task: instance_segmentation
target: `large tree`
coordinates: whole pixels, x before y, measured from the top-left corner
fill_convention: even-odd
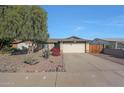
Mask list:
[[[45,10],[39,6],[0,6],[0,40],[1,44],[7,41],[11,42],[12,41],[15,39],[24,40],[24,41],[27,40],[31,40],[31,41],[36,43],[37,42],[44,42],[48,39],[47,22],[47,14]]]

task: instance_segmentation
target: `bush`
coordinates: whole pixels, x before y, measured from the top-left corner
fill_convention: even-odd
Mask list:
[[[106,45],[106,48],[112,49],[113,47],[113,45]]]
[[[2,55],[3,54],[7,54],[6,53],[8,54],[12,52],[13,48],[8,46],[4,46],[1,50]]]
[[[49,50],[44,50],[43,53],[43,57],[47,59],[48,59],[50,54]]]
[[[24,63],[32,65],[34,65],[40,62],[38,60],[31,57],[29,57],[25,59],[24,62]]]
[[[18,55],[23,54],[27,54],[28,50],[26,47],[25,49],[23,48],[22,50],[14,48],[13,48],[11,52],[12,55]]]
[[[61,48],[55,47],[51,49],[53,57],[54,56],[60,56],[60,49]]]

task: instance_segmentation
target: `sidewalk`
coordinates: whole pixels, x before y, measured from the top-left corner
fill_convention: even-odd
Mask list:
[[[5,86],[10,87],[14,87],[12,86],[17,87],[27,87],[25,86],[30,87],[38,87],[36,86],[45,87],[53,87],[55,86],[56,74],[57,73],[49,72],[44,72],[40,73],[0,73],[0,87],[5,87],[3,86],[7,87]]]
[[[117,75],[114,73],[109,71],[105,72],[97,71],[96,72],[92,71],[85,71],[81,73],[65,72],[54,72],[32,73],[0,73],[0,87],[119,87],[124,86],[124,74],[120,72],[120,74],[123,74],[123,76]]]

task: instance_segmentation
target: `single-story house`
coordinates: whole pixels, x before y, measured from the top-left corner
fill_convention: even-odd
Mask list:
[[[28,47],[32,45],[32,42],[30,41],[26,41],[18,40],[14,40],[12,43],[12,47],[15,48],[22,50],[24,48],[30,48]]]
[[[74,36],[72,36],[68,38],[58,39],[48,39],[46,43],[48,46],[50,51],[53,47],[59,47],[61,51],[61,52],[66,53],[84,53],[89,52],[89,40],[84,39]],[[13,43],[12,47],[13,46],[15,48],[23,49],[21,48],[24,47],[28,48],[30,45],[31,44],[33,44],[29,41],[25,41],[27,42],[19,42]]]
[[[113,47],[116,49],[124,49],[124,38],[105,38],[107,39],[103,39],[105,40],[111,43],[112,43]]]
[[[60,50],[64,53],[85,53],[89,51],[89,40],[84,39],[74,36],[70,36],[72,37],[61,39],[50,39],[46,42],[49,44],[49,49],[54,48],[52,47],[56,46],[60,47]]]
[[[102,44],[106,47],[107,46],[109,46],[113,49],[124,49],[124,38],[111,38],[101,39],[97,38],[93,40],[89,43],[94,44]]]

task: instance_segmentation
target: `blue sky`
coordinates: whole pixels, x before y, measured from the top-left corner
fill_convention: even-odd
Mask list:
[[[48,13],[48,31],[50,35],[50,38],[65,38],[71,36],[78,36],[82,38],[88,39],[99,38],[123,38],[124,36],[124,6],[85,6],[87,5],[83,6],[84,5],[80,6],[56,6],[50,5],[52,6],[42,6]]]

